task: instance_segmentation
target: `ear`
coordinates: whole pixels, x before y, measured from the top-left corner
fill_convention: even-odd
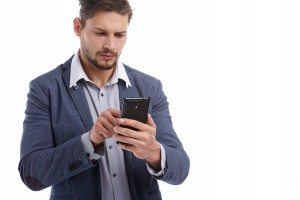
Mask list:
[[[76,35],[79,36],[81,35],[81,23],[79,18],[77,16],[73,21],[73,28]]]

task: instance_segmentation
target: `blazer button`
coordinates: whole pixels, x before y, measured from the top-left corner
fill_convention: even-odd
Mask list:
[[[70,166],[69,164],[69,170],[72,171],[76,168],[75,167],[72,163]]]

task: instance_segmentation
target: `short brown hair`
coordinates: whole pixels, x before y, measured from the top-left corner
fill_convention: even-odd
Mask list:
[[[79,0],[80,10],[80,18],[82,26],[84,27],[86,20],[93,17],[95,14],[101,11],[115,12],[122,15],[128,15],[128,21],[129,23],[132,17],[132,10],[128,0]]]

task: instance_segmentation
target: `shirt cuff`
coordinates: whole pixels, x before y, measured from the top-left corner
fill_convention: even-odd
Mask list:
[[[166,164],[166,155],[164,147],[160,144],[161,150],[161,170],[158,172],[155,171],[148,163],[147,161],[146,164],[148,170],[151,175],[156,176],[158,177],[163,175],[165,170]]]
[[[104,154],[104,146],[102,143],[100,146],[97,150],[95,150],[92,144],[89,136],[90,132],[85,132],[81,137],[81,141],[83,145],[84,152],[89,155],[89,159],[93,160],[93,159],[97,160],[103,156]]]

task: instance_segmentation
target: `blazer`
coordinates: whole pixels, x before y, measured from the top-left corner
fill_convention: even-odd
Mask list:
[[[99,171],[99,166],[96,160],[90,160],[84,151],[81,139],[82,134],[89,131],[93,125],[93,121],[83,89],[83,83],[79,81],[78,86],[69,88],[70,76],[70,71],[72,56],[71,58],[51,71],[38,77],[31,81],[25,113],[25,117],[23,125],[23,133],[21,143],[20,160],[18,169],[22,180],[27,187],[35,191],[41,190],[52,185],[50,199],[54,200],[59,199],[69,200],[73,199],[92,200],[101,198]],[[161,82],[157,79],[136,70],[125,65],[125,69],[128,75],[132,87],[126,87],[125,83],[121,80],[118,82],[120,103],[124,97],[138,97],[147,96],[151,97],[151,101],[149,111],[157,126],[157,133],[156,138],[165,149],[166,155],[166,167],[164,173],[161,177],[154,177],[147,171],[145,160],[141,160],[137,158],[129,151],[124,151],[126,169],[131,195],[133,200],[139,200],[146,199],[157,200],[162,198],[157,181],[157,179],[171,184],[180,184],[184,181],[188,174],[190,164],[189,159],[181,143],[173,129],[166,96],[163,92]]]

